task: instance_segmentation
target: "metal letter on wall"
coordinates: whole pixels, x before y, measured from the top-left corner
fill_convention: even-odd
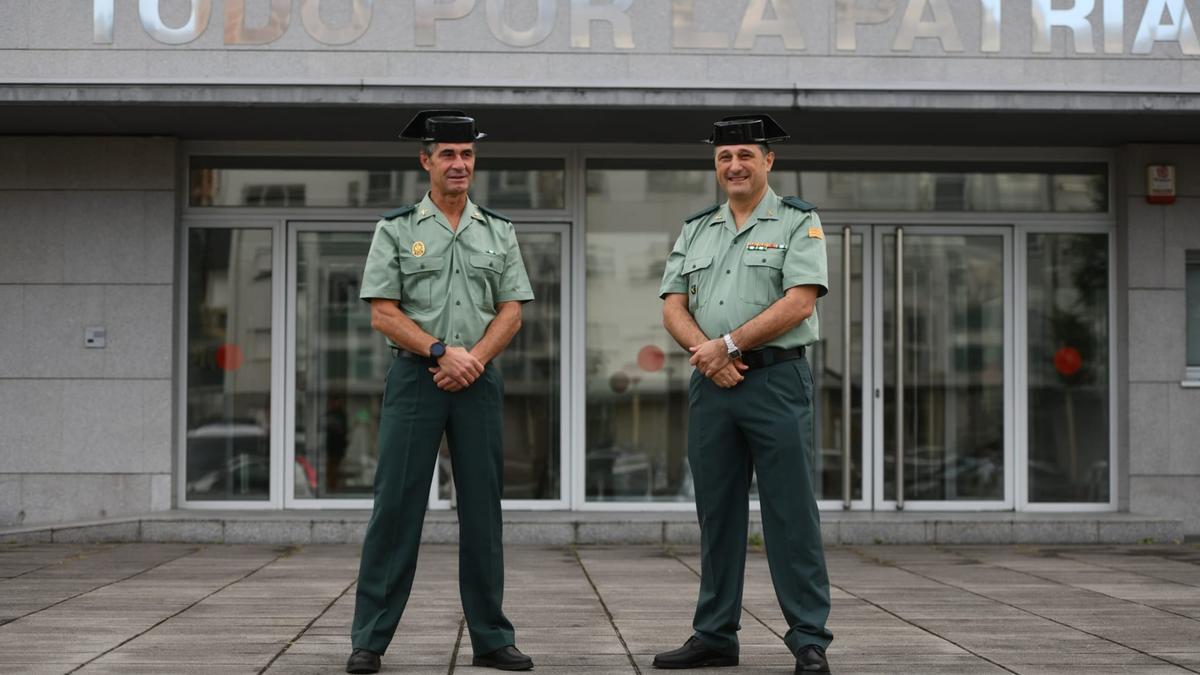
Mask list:
[[[835,8],[836,22],[836,49],[843,51],[855,51],[857,47],[856,34],[858,25],[875,24],[881,24],[886,22],[895,14],[896,8],[895,0],[868,0],[869,6],[859,6],[859,0],[836,0]]]
[[[139,0],[139,16],[144,29],[153,39],[162,43],[176,45],[189,43],[202,35],[207,28],[211,17],[211,0],[190,0],[191,12],[188,21],[182,26],[178,28],[169,28],[162,20],[159,9],[160,0]]]
[[[603,4],[594,4],[589,0],[571,0],[571,48],[591,49],[590,30],[592,21],[607,22],[612,26],[613,44],[616,49],[635,49],[630,15],[628,13],[634,0],[611,0]]]
[[[912,51],[916,38],[933,38],[939,40],[944,51],[949,52],[962,52],[963,46],[954,19],[946,0],[910,0],[893,44],[893,51]],[[932,12],[932,21],[922,20],[927,6]]]
[[[225,43],[231,45],[259,45],[271,43],[283,36],[289,27],[291,16],[291,0],[270,0],[270,12],[267,25],[258,27],[250,27],[246,25],[246,0],[225,0]]]
[[[97,44],[109,44],[113,43],[114,23],[114,0],[94,0],[93,7],[93,28],[94,32],[93,41]]]
[[[672,0],[672,48],[714,49],[725,49],[729,47],[727,35],[719,32],[697,32],[695,25],[695,0]]]
[[[981,0],[981,52],[988,53],[1000,52],[1001,47],[1002,5],[1002,0]]]
[[[756,38],[765,35],[777,35],[782,38],[785,48],[789,50],[804,50],[805,44],[799,22],[793,12],[791,0],[769,0],[775,14],[776,19],[769,19],[765,16],[768,0],[754,0],[750,0],[744,14],[734,44],[734,49],[753,49]]]
[[[421,47],[436,47],[436,21],[441,20],[453,20],[460,19],[468,15],[475,8],[475,0],[415,0],[415,45]]]
[[[1088,18],[1095,8],[1095,0],[1076,0],[1070,9],[1052,9],[1053,0],[1032,0],[1032,13],[1034,22],[1033,51],[1037,53],[1050,53],[1052,49],[1052,29],[1056,26],[1065,27],[1072,31],[1074,38],[1074,51],[1078,54],[1090,54],[1095,52],[1092,26]]]
[[[517,30],[508,24],[505,16],[509,0],[486,0],[485,4],[487,23],[493,35],[503,43],[516,47],[526,47],[533,46],[545,40],[553,30],[557,17],[557,0],[537,0],[537,17],[532,26],[525,30]]]
[[[1104,52],[1110,54],[1122,54],[1124,50],[1124,0],[1103,0],[1103,17],[1105,41]]]
[[[1151,52],[1156,41],[1176,41],[1184,55],[1200,55],[1200,45],[1193,21],[1184,0],[1148,0],[1131,52],[1135,54],[1147,54]],[[1170,23],[1160,24],[1165,9]]]
[[[365,34],[372,20],[374,0],[353,0],[351,19],[349,25],[335,28],[328,25],[320,15],[321,0],[304,0],[301,9],[301,18],[307,32],[316,40],[326,45],[343,45],[355,42]]]

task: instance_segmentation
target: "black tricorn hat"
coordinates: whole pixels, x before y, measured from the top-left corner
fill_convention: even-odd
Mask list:
[[[474,118],[468,116],[462,111],[437,109],[418,112],[399,135],[400,139],[429,142],[466,143],[484,138],[486,134],[477,132]]]
[[[746,114],[725,117],[713,124],[712,136],[704,142],[717,146],[724,145],[758,144],[784,141],[791,137],[771,116],[764,114]]]

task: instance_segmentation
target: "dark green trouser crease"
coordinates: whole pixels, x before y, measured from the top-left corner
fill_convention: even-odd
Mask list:
[[[789,627],[784,640],[793,653],[812,643],[826,648],[833,637],[826,627],[830,606],[830,591],[811,476],[815,443],[811,373],[806,360],[800,359],[746,372],[746,379],[734,388],[724,391],[698,373],[693,373],[689,395],[688,456],[694,480],[701,535],[701,586],[693,624],[695,635],[709,647],[728,654],[737,654],[748,531],[748,498],[752,475],[757,475],[766,553],[777,598]]]
[[[502,409],[503,381],[493,365],[469,388],[454,394],[437,389],[424,361],[397,357],[389,370],[379,431],[380,456],[375,481],[375,499],[363,546],[352,631],[353,646],[384,654],[393,637],[408,600],[416,568],[422,529],[437,453],[444,433],[449,445],[458,500],[459,536],[459,584],[462,603],[475,655],[484,654],[515,643],[513,627],[502,611],[504,572],[500,500],[502,493],[503,461]]]

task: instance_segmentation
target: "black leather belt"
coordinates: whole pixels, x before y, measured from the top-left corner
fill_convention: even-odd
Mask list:
[[[761,368],[783,362],[805,358],[805,347],[801,347],[788,349],[772,347],[742,352],[742,362],[752,369]]]
[[[391,346],[393,358],[408,358],[422,360],[428,360],[427,358],[397,347]]]

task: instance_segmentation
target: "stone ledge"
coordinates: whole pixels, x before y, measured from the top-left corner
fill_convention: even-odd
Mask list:
[[[1187,534],[1181,520],[1124,513],[920,513],[829,512],[822,514],[821,536],[828,545],[906,544],[1122,544],[1183,542]],[[158,543],[361,544],[370,514],[366,511],[211,511],[177,510],[106,520],[0,529],[0,544],[63,543]],[[639,544],[694,545],[700,542],[694,512],[533,512],[511,511],[504,514],[506,543],[514,545],[623,545]],[[458,543],[457,515],[452,511],[428,511],[422,530],[422,543]],[[752,538],[763,534],[760,514],[753,512],[749,528]]]

